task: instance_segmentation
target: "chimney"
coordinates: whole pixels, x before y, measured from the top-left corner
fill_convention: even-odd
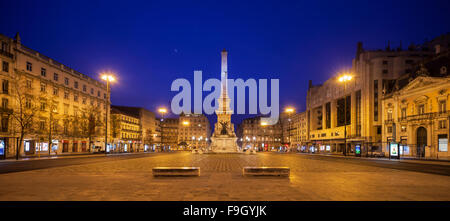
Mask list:
[[[364,50],[363,49],[362,42],[358,42],[357,44],[356,59],[358,61],[360,57],[360,54],[363,53]]]
[[[15,36],[15,41],[19,44],[21,44],[21,39],[18,31]]]
[[[309,82],[308,89],[312,88],[313,84],[312,86],[312,80],[309,80]]]

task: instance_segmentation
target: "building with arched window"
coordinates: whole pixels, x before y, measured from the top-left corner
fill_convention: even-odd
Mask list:
[[[382,102],[383,134],[383,149],[387,156],[390,143],[399,143],[400,152],[401,156],[422,157],[430,158],[449,159],[448,149],[449,127],[450,111],[449,113],[450,85],[450,78],[447,70],[450,65],[449,51],[427,59],[423,62],[411,73],[402,77],[391,83],[386,88],[386,93]]]

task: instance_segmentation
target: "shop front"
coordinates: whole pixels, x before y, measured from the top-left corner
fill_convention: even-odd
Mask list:
[[[62,140],[62,152],[65,153],[69,152],[69,141],[67,140]]]
[[[35,142],[36,144],[35,140],[27,139],[25,139],[24,142],[24,151],[25,155],[34,155],[36,153],[37,149],[33,147],[35,147]]]
[[[81,152],[87,152],[87,142],[86,141],[82,141],[81,144]]]
[[[36,154],[41,155],[48,155],[49,153],[48,142],[43,142],[43,138],[42,140],[41,138],[39,142],[35,142],[35,148]]]

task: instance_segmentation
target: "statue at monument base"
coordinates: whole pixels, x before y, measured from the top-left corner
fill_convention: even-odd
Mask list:
[[[236,137],[230,137],[226,135],[220,135],[211,137],[212,142],[209,151],[215,153],[233,153],[240,152],[240,150],[236,142],[238,138]]]

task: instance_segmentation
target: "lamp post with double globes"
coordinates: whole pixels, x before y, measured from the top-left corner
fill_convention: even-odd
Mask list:
[[[106,81],[106,94],[105,113],[105,154],[106,156],[108,151],[107,146],[108,140],[108,109],[110,105],[110,83],[115,82],[116,79],[115,78],[113,74],[109,72],[105,73],[102,73],[101,75],[101,79],[105,81]]]
[[[352,75],[349,74],[351,73],[343,73],[339,78],[339,82],[343,82],[344,84],[344,146],[343,155],[346,156],[347,154],[347,132],[346,128],[347,122],[347,95],[346,97],[347,82],[348,82],[352,80]]]
[[[190,124],[190,122],[188,121],[183,121],[182,124],[184,127],[188,127]],[[186,146],[188,146],[187,142],[189,142],[187,140],[183,140],[186,144],[184,148],[185,150],[189,147]]]

